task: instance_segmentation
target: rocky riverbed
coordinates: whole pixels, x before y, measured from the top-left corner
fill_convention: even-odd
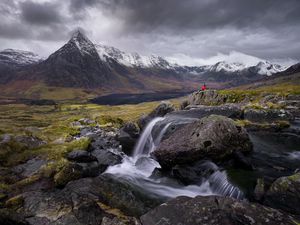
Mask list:
[[[124,124],[121,128],[103,127],[89,119],[82,119],[69,125],[79,127],[80,132],[68,138],[77,141],[89,140],[87,147],[66,152],[63,166],[57,166],[57,162],[48,160],[37,156],[12,168],[0,167],[1,179],[9,179],[13,186],[9,191],[1,188],[0,199],[0,224],[70,224],[74,225],[93,224],[109,225],[116,224],[141,224],[145,225],[166,224],[298,224],[300,216],[300,155],[299,96],[288,96],[284,99],[277,96],[264,96],[258,104],[247,101],[236,103],[228,103],[226,97],[212,91],[192,93],[182,104],[179,111],[171,103],[163,102],[149,114],[142,116],[137,123],[131,122]],[[2,150],[11,146],[11,140],[27,149],[35,149],[47,143],[37,137],[1,135],[0,144]]]

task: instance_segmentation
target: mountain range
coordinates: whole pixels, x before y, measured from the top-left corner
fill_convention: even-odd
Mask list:
[[[56,91],[57,88],[64,89],[76,89],[90,93],[104,94],[111,93],[129,93],[179,91],[191,91],[197,89],[204,82],[214,88],[228,87],[250,83],[281,72],[287,69],[286,67],[271,63],[267,61],[262,61],[253,66],[247,66],[241,63],[228,63],[224,61],[212,65],[200,66],[185,66],[172,63],[162,57],[154,55],[148,56],[143,56],[137,53],[126,53],[116,48],[108,46],[92,43],[83,33],[77,31],[66,44],[52,54],[48,58],[43,59],[31,52],[8,49],[0,52],[0,78],[1,94],[5,96],[20,96],[24,95],[35,98],[41,98],[44,89]]]

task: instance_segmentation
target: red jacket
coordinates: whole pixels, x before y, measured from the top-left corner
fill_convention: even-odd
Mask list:
[[[202,91],[205,91],[206,89],[206,85],[203,85],[201,88]]]

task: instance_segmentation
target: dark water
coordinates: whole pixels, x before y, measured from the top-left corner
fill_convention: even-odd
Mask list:
[[[267,187],[270,186],[273,181],[280,177],[292,175],[295,171],[300,168],[300,138],[297,134],[286,132],[275,133],[267,132],[255,132],[249,134],[254,148],[252,153],[248,156],[255,170],[252,171],[240,169],[230,169],[228,172],[232,182],[236,185],[247,195],[251,195],[255,187],[257,178],[263,178]],[[299,122],[298,120],[292,124],[292,128],[296,129],[300,129]]]
[[[158,101],[163,100],[181,97],[187,95],[192,92],[161,92],[159,93],[152,93],[132,94],[114,94],[98,97],[91,100],[92,103],[103,105],[113,105],[132,104],[136,104],[144,102]]]

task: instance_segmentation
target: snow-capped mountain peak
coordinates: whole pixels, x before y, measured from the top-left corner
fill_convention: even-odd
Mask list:
[[[228,63],[224,61],[221,61],[209,67],[209,71],[214,72],[236,72],[244,70],[246,67],[246,65],[237,62],[233,63]]]
[[[82,32],[78,31],[73,34],[71,40],[70,38],[69,43],[74,44],[79,50],[82,54],[90,54],[91,51],[94,51],[95,47],[94,45]]]
[[[40,56],[31,52],[27,51],[12,49],[6,49],[0,52],[0,59],[2,63],[11,64],[15,64],[13,65],[20,66],[27,65],[36,63],[42,60]]]
[[[267,61],[260,61],[254,68],[255,70],[258,74],[265,75],[269,76],[275,73],[281,72],[287,69],[287,67],[276,64],[273,64]]]
[[[153,54],[149,56],[144,56],[137,53],[126,53],[116,48],[98,44],[100,45],[95,45],[96,48],[100,58],[104,61],[108,62],[111,58],[123,65],[130,67],[138,67],[145,68],[156,67],[161,68],[168,69],[172,67],[168,61],[161,57]]]

